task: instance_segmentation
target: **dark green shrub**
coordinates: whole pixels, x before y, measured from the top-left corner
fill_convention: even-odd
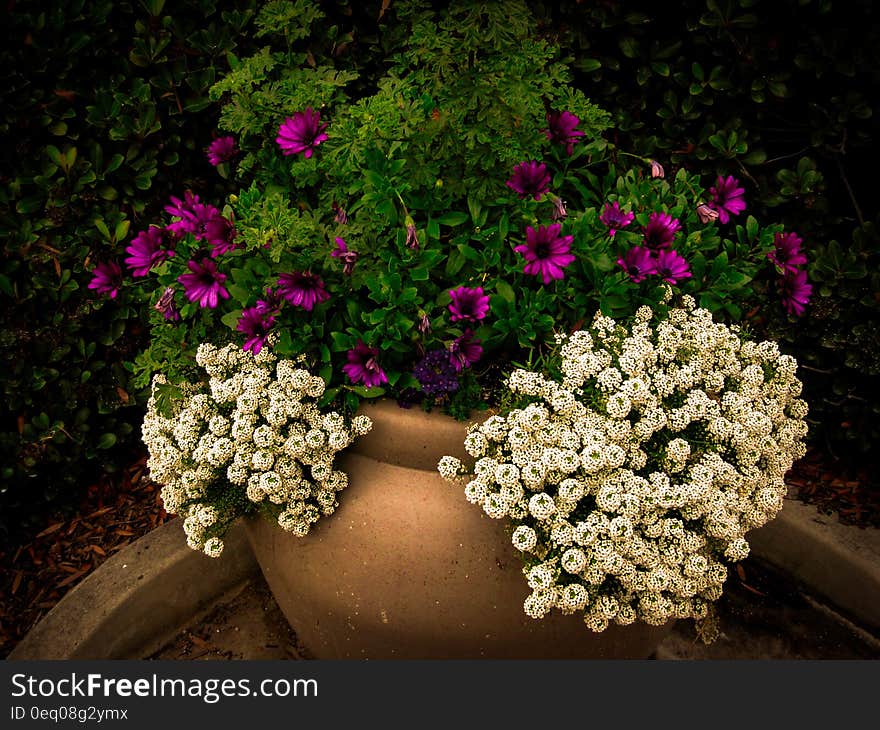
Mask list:
[[[162,0],[138,2],[82,1],[12,3],[4,19],[6,39],[0,52],[2,75],[0,222],[2,257],[0,264],[0,333],[2,408],[0,419],[0,537],[26,518],[26,510],[50,502],[58,506],[75,500],[100,471],[124,465],[124,445],[132,443],[141,409],[119,409],[137,402],[123,363],[145,344],[140,314],[132,307],[104,301],[87,289],[95,263],[121,251],[131,232],[156,213],[166,196],[192,184],[213,185],[220,180],[203,155],[216,121],[206,94],[252,14],[252,1],[221,5],[207,0],[165,8]]]

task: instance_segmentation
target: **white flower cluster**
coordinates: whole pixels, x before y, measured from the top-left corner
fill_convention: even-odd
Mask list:
[[[464,447],[477,461],[465,487],[466,498],[494,518],[509,518],[514,523],[513,545],[524,554],[526,579],[532,591],[523,604],[526,614],[539,619],[555,607],[565,613],[583,612],[586,625],[597,633],[612,623],[629,624],[638,619],[657,626],[675,618],[695,618],[703,638],[713,638],[712,601],[720,598],[728,564],[745,558],[750,550],[744,535],[774,517],[783,504],[785,473],[804,452],[806,403],[801,399],[795,359],[780,353],[775,343],[743,341],[737,328],[715,323],[709,311],[696,308],[693,299],[685,296],[683,305],[655,323],[652,309],[643,306],[628,329],[599,314],[590,328],[560,339],[562,383],[539,373],[517,369],[506,382],[517,407],[470,428]],[[459,479],[467,471],[456,458],[442,459],[439,472],[448,480]]]
[[[188,546],[217,558],[223,550],[222,536],[231,521],[255,503],[268,509],[282,528],[302,537],[321,516],[331,514],[338,504],[337,493],[348,485],[347,474],[333,468],[335,455],[373,427],[368,416],[355,416],[349,425],[338,412],[322,412],[315,402],[324,392],[325,383],[292,360],[279,360],[265,348],[256,356],[232,344],[221,349],[207,343],[199,346],[196,360],[209,376],[208,383],[183,386],[183,397],[174,402],[172,415],[163,415],[158,407],[158,389],[165,384],[165,377],[156,375],[143,426],[143,439],[149,450],[148,466],[152,477],[163,485],[162,498],[168,512],[183,516]]]

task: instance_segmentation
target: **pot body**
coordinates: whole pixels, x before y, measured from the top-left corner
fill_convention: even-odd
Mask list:
[[[442,415],[400,409],[388,400],[362,409],[374,420],[374,429],[338,459],[338,467],[349,474],[349,485],[340,495],[340,506],[330,518],[322,518],[305,538],[295,537],[262,517],[246,522],[251,544],[272,593],[303,645],[318,659],[418,659],[529,658],[540,659],[647,658],[672,626],[654,627],[640,623],[625,627],[613,625],[599,635],[589,630],[579,615],[563,615],[556,610],[543,620],[530,619],[522,609],[528,591],[519,554],[512,545],[504,521],[493,520],[465,499],[462,486],[444,481],[435,470],[438,459],[445,453],[465,458],[462,445],[466,426]]]

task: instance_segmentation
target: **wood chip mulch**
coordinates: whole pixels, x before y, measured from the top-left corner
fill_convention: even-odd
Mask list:
[[[109,557],[170,518],[163,508],[158,487],[145,476],[146,456],[113,478],[106,477],[89,488],[87,496],[76,517],[50,517],[42,530],[20,545],[0,552],[0,658],[5,658],[26,633],[72,588]]]

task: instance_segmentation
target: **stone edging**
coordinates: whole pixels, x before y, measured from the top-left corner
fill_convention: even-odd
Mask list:
[[[243,582],[259,569],[240,526],[236,524],[226,536],[224,554],[216,560],[187,548],[180,518],[159,527],[112,556],[66,595],[26,636],[9,655],[10,660],[73,659],[121,659],[144,658],[159,650],[181,629],[214,604],[220,596]]]
[[[175,519],[143,537],[110,558],[59,602],[29,633],[9,656],[10,660],[56,659],[104,659],[141,658],[151,655],[226,593],[260,570],[239,524],[229,531],[223,558],[213,560],[186,548],[181,522]],[[810,590],[870,630],[880,630],[880,530],[842,526],[834,517],[821,516],[815,508],[790,499],[775,520],[749,535],[753,554],[783,570]]]

